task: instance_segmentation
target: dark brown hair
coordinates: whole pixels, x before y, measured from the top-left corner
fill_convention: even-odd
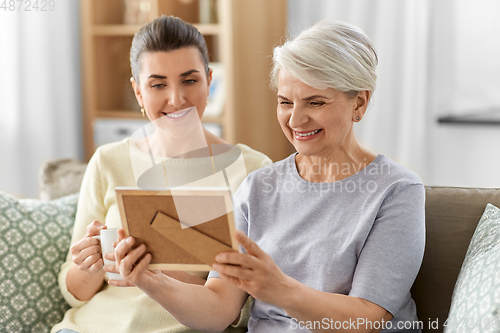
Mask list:
[[[164,16],[156,18],[151,22],[143,26],[135,35],[132,41],[130,53],[130,62],[132,74],[137,84],[139,84],[139,76],[141,69],[141,58],[144,53],[162,51],[166,52],[175,50],[186,47],[195,47],[199,50],[202,62],[203,61],[207,77],[209,74],[209,61],[207,47],[203,36],[193,25],[173,16]]]

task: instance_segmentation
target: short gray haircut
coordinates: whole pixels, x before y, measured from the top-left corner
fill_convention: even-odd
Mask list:
[[[370,39],[359,27],[343,22],[337,21],[323,20],[301,32],[297,37],[289,40],[283,45],[275,48],[273,54],[274,66],[271,73],[271,86],[277,88],[279,70],[283,69],[306,84],[317,89],[323,89],[332,88],[353,97],[360,91],[367,90],[373,94],[376,86],[376,67],[378,60],[374,46]]]

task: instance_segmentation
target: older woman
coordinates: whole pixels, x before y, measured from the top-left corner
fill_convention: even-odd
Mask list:
[[[204,286],[189,285],[145,270],[152,257],[148,254],[138,261],[147,250],[143,247],[132,249],[134,238],[126,238],[118,244],[115,253],[120,272],[127,281],[110,281],[116,285],[136,285],[187,326],[206,331],[220,331],[235,319],[248,294],[255,298],[248,332],[285,332],[331,330],[367,332],[420,332],[410,289],[420,267],[424,249],[424,188],[418,176],[383,155],[370,152],[355,139],[353,124],[362,120],[375,87],[377,57],[371,41],[360,29],[346,23],[322,21],[301,33],[298,37],[275,49],[273,77],[278,93],[278,119],[284,133],[298,151],[286,159],[249,174],[235,195],[234,213],[238,229],[237,238],[247,253],[222,253],[218,255],[208,280]]]

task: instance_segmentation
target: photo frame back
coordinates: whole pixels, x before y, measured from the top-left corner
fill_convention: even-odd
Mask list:
[[[238,245],[234,236],[235,228],[230,190],[222,188],[204,188],[144,189],[116,187],[116,195],[123,229],[126,235],[134,237],[136,241],[134,247],[145,244],[148,252],[153,256],[149,269],[157,270],[210,271],[216,255],[221,252],[228,251],[238,251]]]

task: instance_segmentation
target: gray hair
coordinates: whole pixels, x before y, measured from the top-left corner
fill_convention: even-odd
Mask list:
[[[376,86],[376,75],[375,70],[378,60],[373,43],[360,28],[344,22],[323,20],[303,31],[296,37],[287,41],[284,45],[275,48],[273,54],[274,67],[271,73],[271,85],[277,89],[278,73],[282,69],[306,84],[317,89],[323,89],[332,88],[352,96],[363,90],[369,90],[372,94]]]

